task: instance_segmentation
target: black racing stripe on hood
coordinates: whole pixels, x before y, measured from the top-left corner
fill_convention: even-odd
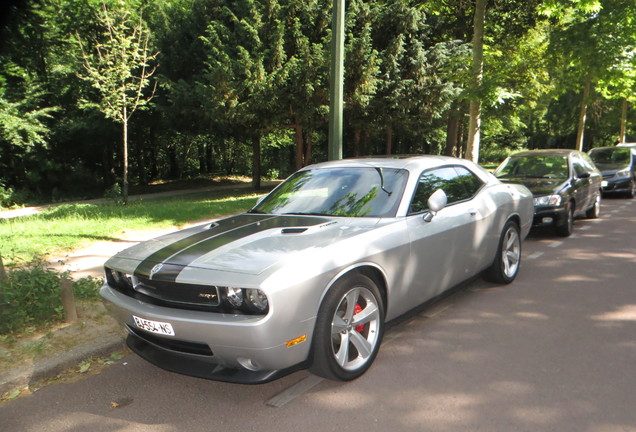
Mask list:
[[[244,225],[257,222],[268,218],[268,216],[243,214],[238,216],[217,221],[213,227],[202,231],[197,232],[187,237],[174,242],[167,246],[155,252],[143,260],[138,266],[134,272],[136,276],[149,277],[152,269],[156,265],[162,263],[173,255],[186,248],[192,245],[214,236],[218,235]]]
[[[168,264],[151,276],[153,280],[169,282],[175,281],[179,273],[178,268],[182,269],[197,259],[213,250],[248,236],[272,229],[290,227],[306,227],[318,225],[329,221],[329,219],[318,217],[294,216],[261,216],[257,219],[237,219],[241,216],[224,220],[218,222],[221,229],[210,230],[207,237],[194,235],[182,240],[178,241],[151,255],[139,265],[135,271],[136,276],[149,278],[153,267],[160,263]]]

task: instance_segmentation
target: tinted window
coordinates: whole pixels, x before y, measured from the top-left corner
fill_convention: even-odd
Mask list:
[[[608,170],[613,169],[617,170],[629,166],[630,162],[631,162],[630,149],[626,148],[615,148],[601,148],[592,150],[589,155],[597,166],[601,169]]]
[[[408,176],[407,171],[398,169],[376,168],[363,167],[365,168],[336,168],[305,170],[295,173],[252,209],[252,212],[275,214],[300,214],[357,217],[387,217],[394,216],[401,199]]]
[[[428,209],[427,199],[437,190],[442,189],[446,193],[449,205],[472,198],[482,185],[482,181],[470,171],[463,167],[443,167],[424,172],[420,177],[417,188],[412,201],[409,212],[414,213],[424,211]]]
[[[494,174],[499,178],[567,178],[569,174],[567,157],[563,156],[547,155],[521,155],[519,156],[513,156],[507,159],[497,170]]]

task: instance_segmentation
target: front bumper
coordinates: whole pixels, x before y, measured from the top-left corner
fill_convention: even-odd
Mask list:
[[[161,368],[182,374],[221,381],[250,384],[267,382],[306,366],[315,318],[297,321],[292,317],[273,314],[272,309],[267,316],[234,315],[175,309],[148,304],[129,297],[106,285],[99,291],[109,312],[128,332],[127,345],[143,358]],[[160,335],[143,330],[136,326],[133,315],[146,319],[170,324],[174,330],[175,337]],[[286,342],[306,335],[306,341],[288,347]]]
[[[535,207],[534,212],[533,222],[532,226],[535,227],[560,226],[566,223],[567,219],[566,208],[564,207]]]
[[[629,177],[619,177],[617,178],[610,178],[604,179],[606,184],[602,188],[602,192],[606,194],[619,193],[626,193],[631,192],[632,187],[631,178]]]

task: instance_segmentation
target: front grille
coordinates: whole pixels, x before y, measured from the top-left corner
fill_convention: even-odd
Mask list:
[[[221,312],[221,301],[217,287],[213,285],[203,285],[151,280],[148,278],[132,276],[106,268],[106,277],[109,286],[123,294],[150,304],[181,309],[217,312]]]
[[[158,281],[154,281],[147,278],[137,277],[133,279],[133,288],[136,292],[161,302],[175,306],[188,308],[193,306],[198,308],[201,307],[205,308],[218,307],[220,303],[219,293],[217,287],[209,285],[186,284],[182,283]]]
[[[128,331],[137,337],[151,344],[163,349],[176,352],[212,357],[213,356],[213,352],[207,344],[184,341],[170,338],[159,337],[147,332],[135,328],[129,325],[126,325]]]

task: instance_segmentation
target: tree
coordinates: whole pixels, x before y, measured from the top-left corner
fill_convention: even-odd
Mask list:
[[[633,95],[634,53],[636,27],[636,5],[632,2],[620,0],[569,0],[561,3],[550,4],[545,13],[549,14],[556,23],[551,33],[550,57],[552,61],[553,75],[563,93],[576,91],[580,96],[576,145],[579,150],[583,150],[588,107],[603,94],[606,98],[619,99]]]
[[[474,30],[472,42],[473,57],[472,58],[472,87],[476,90],[481,86],[483,77],[483,42],[485,19],[487,0],[477,0],[475,4],[475,11],[473,24]],[[478,163],[479,155],[480,137],[481,115],[481,99],[477,96],[473,96],[470,101],[469,113],[470,117],[468,136],[468,141],[466,153],[467,158]]]
[[[128,124],[134,112],[147,106],[154,94],[154,87],[151,95],[145,95],[144,91],[150,84],[150,79],[157,66],[150,66],[159,54],[150,52],[149,41],[149,32],[143,21],[140,13],[136,20],[122,2],[117,9],[109,10],[104,2],[98,17],[99,22],[103,27],[103,40],[96,43],[93,52],[89,52],[79,33],[75,37],[81,48],[81,57],[86,74],[80,77],[90,82],[99,94],[99,102],[83,101],[82,105],[90,110],[96,108],[109,118],[122,124],[123,153],[122,192],[124,204],[128,203]]]
[[[4,80],[0,76],[0,139],[18,147],[32,147],[38,144],[46,146],[46,139],[51,131],[45,121],[51,118],[53,113],[58,110],[58,107],[41,107],[41,101],[45,93],[39,84],[33,83],[26,73],[18,67],[14,65],[12,74],[19,74],[24,80],[24,88],[23,95],[17,100],[13,100],[8,96]]]

